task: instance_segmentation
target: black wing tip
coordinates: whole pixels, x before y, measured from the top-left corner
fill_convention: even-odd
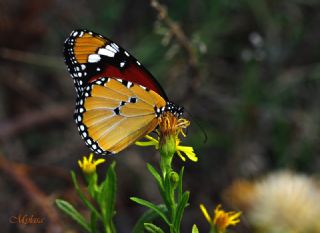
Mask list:
[[[89,30],[85,29],[76,29],[72,30],[68,37],[65,39],[64,44],[65,47],[69,45],[69,47],[71,43],[70,42],[74,39],[78,37],[82,33],[90,32]]]
[[[80,36],[84,33],[89,33],[95,36],[98,36],[102,38],[106,38],[100,34],[95,32],[94,31],[82,28],[80,28],[72,30],[68,37],[65,39],[64,44],[64,56],[66,51],[66,50],[73,46],[73,40]]]

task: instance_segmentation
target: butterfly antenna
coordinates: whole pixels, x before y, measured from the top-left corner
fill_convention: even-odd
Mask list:
[[[208,138],[207,134],[205,130],[201,125],[198,120],[194,117],[192,115],[189,111],[185,110],[184,111],[191,117],[189,118],[193,119],[196,124],[203,134],[204,138],[204,144],[206,143]]]

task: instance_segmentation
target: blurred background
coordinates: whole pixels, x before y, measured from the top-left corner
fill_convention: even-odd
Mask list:
[[[73,118],[75,102],[75,92],[72,81],[65,67],[62,54],[63,42],[73,29],[86,28],[107,36],[129,51],[152,72],[162,85],[171,100],[185,107],[192,125],[183,144],[193,146],[199,158],[198,162],[183,162],[176,156],[174,163],[176,169],[185,166],[184,187],[191,191],[190,205],[186,210],[183,222],[182,232],[191,232],[192,225],[196,222],[201,232],[208,232],[209,226],[200,212],[199,204],[204,203],[211,211],[220,202],[226,210],[243,211],[241,223],[232,229],[236,232],[289,232],[296,217],[295,213],[314,213],[313,218],[320,217],[320,211],[313,209],[319,199],[318,174],[320,167],[319,151],[320,91],[320,51],[319,46],[320,2],[316,0],[258,0],[254,1],[208,0],[201,1],[191,0],[161,1],[167,8],[170,19],[179,25],[178,32],[184,35],[181,39],[165,20],[158,18],[159,12],[151,6],[150,1],[139,1],[31,0],[27,1],[11,0],[0,0],[0,129],[0,218],[1,232],[79,232],[80,228],[56,209],[53,202],[58,197],[68,200],[81,210],[85,210],[74,192],[70,177],[71,168],[81,175],[77,161],[89,153],[78,133]],[[133,145],[116,156],[107,157],[108,163],[116,159],[118,180],[116,225],[120,233],[130,232],[134,224],[145,209],[129,200],[129,196],[137,196],[158,203],[160,199],[155,183],[146,168],[146,162],[157,165],[160,156],[150,148],[139,148]],[[292,205],[288,204],[284,213],[290,227],[281,230],[267,229],[268,221],[279,212],[276,201],[288,199],[292,193],[296,194],[292,202],[297,209],[290,211]],[[9,217],[26,214],[44,217],[46,223],[37,225],[9,224]],[[270,205],[261,203],[264,199],[261,192],[271,198],[270,188],[279,177],[284,180],[273,187],[277,191],[289,184],[285,192],[275,193],[274,199],[270,198]],[[254,212],[257,207],[266,208],[273,207],[268,217]],[[307,210],[302,207],[307,201],[311,202]],[[308,188],[308,193],[298,194]],[[320,223],[308,222],[308,226]],[[103,165],[99,170],[104,173]],[[303,229],[295,232],[307,232]]]

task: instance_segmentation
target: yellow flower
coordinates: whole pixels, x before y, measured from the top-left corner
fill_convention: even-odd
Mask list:
[[[204,216],[211,226],[212,228],[216,228],[217,229],[219,233],[224,233],[226,229],[228,226],[232,226],[238,224],[240,221],[239,216],[240,218],[241,212],[237,212],[233,211],[229,212],[225,212],[225,211],[221,209],[221,205],[220,204],[215,208],[214,213],[214,218],[212,218],[209,214],[207,210],[203,204],[202,205],[201,203],[200,208]]]
[[[224,232],[227,227],[235,225],[240,222],[240,220],[239,218],[241,214],[241,212],[237,212],[233,211],[229,212],[225,212],[224,210],[220,209],[221,207],[220,203],[216,208],[214,212],[215,212],[213,221],[215,225],[216,225],[220,232]]]
[[[101,158],[97,160],[93,160],[93,153],[91,153],[88,159],[85,155],[83,158],[83,161],[79,160],[78,159],[78,163],[80,167],[83,171],[83,172],[87,174],[91,174],[95,172],[96,170],[96,166],[100,164],[105,162],[105,159],[101,159]]]
[[[198,159],[194,151],[193,147],[187,146],[181,146],[180,144],[181,140],[179,139],[179,135],[182,134],[184,138],[187,135],[183,132],[183,128],[184,129],[190,125],[189,121],[183,118],[178,119],[169,115],[170,113],[167,114],[160,119],[159,128],[157,131],[158,137],[158,139],[152,137],[148,135],[144,137],[149,140],[147,141],[142,141],[144,142],[139,141],[135,143],[136,145],[141,146],[154,146],[157,150],[159,149],[161,145],[163,145],[165,138],[169,135],[174,135],[175,137],[175,151],[180,158],[184,161],[186,160],[185,156],[189,158],[192,161],[196,162]]]
[[[184,136],[185,136],[185,132],[184,134],[183,129],[187,128],[190,124],[191,123],[187,120],[183,118],[177,118],[176,116],[169,112],[167,112],[160,117],[159,122],[159,127],[158,134],[160,135],[160,139],[164,139],[166,136],[170,135],[174,135],[178,136],[180,133]]]

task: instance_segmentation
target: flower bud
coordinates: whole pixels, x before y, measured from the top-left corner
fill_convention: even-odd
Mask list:
[[[180,177],[179,176],[177,172],[171,171],[169,174],[169,179],[172,186],[172,187],[176,188],[179,182]]]

